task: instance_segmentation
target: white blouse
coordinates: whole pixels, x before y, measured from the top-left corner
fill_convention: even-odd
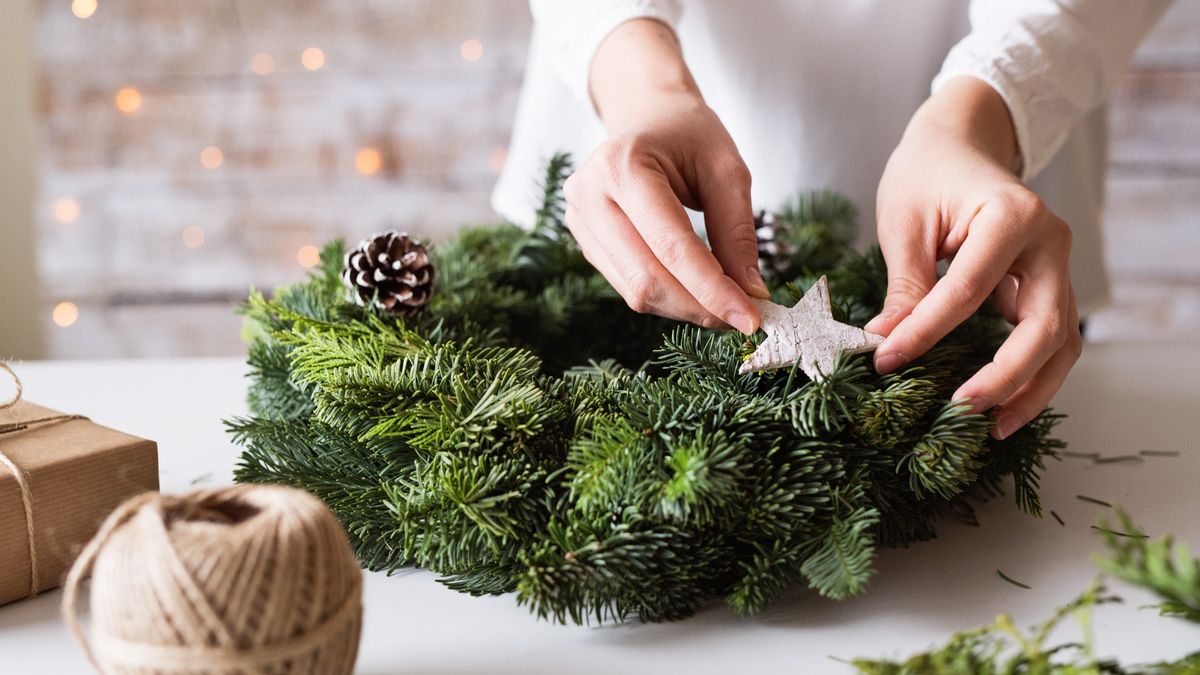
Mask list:
[[[840,0],[833,2],[810,0],[532,0],[535,27],[509,155],[492,197],[497,212],[516,223],[529,223],[536,206],[536,180],[545,159],[558,150],[571,151],[580,162],[606,136],[587,95],[587,75],[594,51],[611,29],[633,18],[655,18],[674,28],[700,90],[731,134],[752,174],[752,197],[756,208],[776,208],[801,189],[832,188],[852,198],[862,208],[863,241],[873,240],[874,196],[884,166],[914,110],[949,78],[966,74],[986,81],[1004,97],[1012,116],[1022,161],[1021,175],[1075,231],[1072,274],[1081,314],[1096,309],[1109,297],[1099,225],[1107,147],[1104,103],[1120,79],[1137,46],[1169,4],[1169,0],[972,0]]]

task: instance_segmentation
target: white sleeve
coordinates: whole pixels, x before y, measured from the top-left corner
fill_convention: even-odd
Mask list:
[[[639,18],[652,18],[674,28],[682,13],[681,0],[530,0],[531,10],[556,71],[576,96],[590,102],[588,83],[590,65],[595,52],[601,42],[614,28],[627,21]]]
[[[952,77],[967,75],[985,81],[1003,97],[1012,116],[1022,164],[1021,175],[1026,180],[1037,174],[1057,152],[1075,123],[1109,96],[1125,71],[1139,43],[1170,4],[1170,0],[973,0],[970,9],[971,32],[951,50],[931,86],[934,94]]]

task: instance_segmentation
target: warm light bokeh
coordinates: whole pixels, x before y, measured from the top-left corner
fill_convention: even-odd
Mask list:
[[[115,104],[118,110],[126,114],[131,114],[139,110],[142,105],[142,96],[138,89],[131,87],[124,87],[118,91],[115,97]]]
[[[482,42],[477,39],[471,38],[462,42],[460,46],[460,54],[463,59],[468,62],[475,62],[481,59],[484,52],[484,48]]]
[[[57,304],[54,308],[52,314],[52,319],[55,324],[60,327],[65,328],[72,326],[78,320],[79,314],[78,308],[73,302],[65,301]]]
[[[321,49],[314,47],[309,47],[302,52],[301,57],[301,62],[304,67],[309,70],[318,70],[325,64],[325,57],[324,53]]]
[[[98,0],[73,0],[71,4],[71,10],[74,16],[80,19],[88,19],[95,13],[98,7]]]
[[[74,223],[79,218],[81,211],[81,207],[78,201],[72,197],[62,197],[55,201],[53,207],[54,218],[61,223],[68,224]]]
[[[204,245],[206,237],[204,230],[198,226],[190,225],[182,229],[181,238],[184,246],[191,249],[197,249]]]
[[[362,175],[373,175],[379,172],[382,167],[382,155],[380,151],[373,147],[364,147],[357,152],[355,158],[355,170]]]
[[[296,258],[299,264],[306,268],[312,268],[320,263],[320,251],[316,246],[310,245],[304,245],[299,248]]]
[[[200,158],[200,163],[205,169],[214,170],[220,167],[223,162],[223,152],[217,146],[208,146],[201,151]]]
[[[261,76],[265,76],[274,72],[275,66],[274,58],[269,53],[263,52],[256,52],[251,59],[251,68],[253,72]]]

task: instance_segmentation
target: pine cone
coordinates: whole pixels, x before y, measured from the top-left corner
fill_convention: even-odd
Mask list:
[[[755,216],[755,229],[758,247],[760,270],[766,280],[776,277],[783,272],[789,264],[794,253],[792,248],[783,236],[784,225],[778,221],[773,213],[763,210]]]
[[[425,246],[405,233],[393,230],[374,235],[362,241],[357,248],[346,253],[342,281],[352,292],[359,305],[372,303],[394,316],[408,316],[418,311],[428,303],[433,293],[435,272]]]

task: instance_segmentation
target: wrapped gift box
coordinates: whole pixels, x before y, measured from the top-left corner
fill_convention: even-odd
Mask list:
[[[32,520],[36,558],[38,592],[60,585],[77,555],[98,529],[105,517],[126,498],[158,487],[157,443],[101,426],[87,419],[68,419],[35,424],[0,435],[0,452],[25,474],[32,505]],[[29,534],[21,486],[12,471],[0,462],[0,605],[31,596],[32,571]],[[23,401],[0,411],[0,428],[62,414],[55,411]]]

